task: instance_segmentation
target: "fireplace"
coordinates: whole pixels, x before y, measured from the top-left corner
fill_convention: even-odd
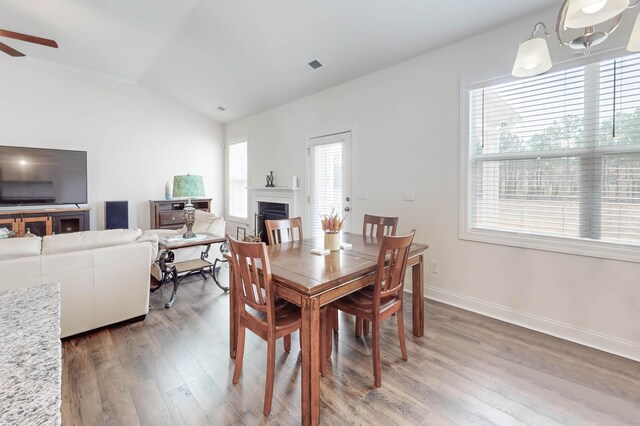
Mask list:
[[[256,234],[260,237],[262,241],[268,244],[268,238],[266,234],[265,224],[265,220],[277,220],[289,218],[289,205],[284,203],[272,202],[258,202],[258,211],[256,214]]]
[[[284,219],[301,216],[301,208],[298,195],[299,188],[274,187],[248,187],[249,203],[249,217],[254,219],[253,227],[254,235],[260,235],[263,241],[267,242],[267,235],[263,232],[264,226],[264,220]],[[266,207],[267,211],[268,209],[266,218],[263,211]]]

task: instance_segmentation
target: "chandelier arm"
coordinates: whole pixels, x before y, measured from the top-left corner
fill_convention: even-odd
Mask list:
[[[556,24],[556,33],[559,41],[561,45],[569,46],[570,42],[566,41],[564,37],[565,31],[564,25],[561,25],[564,23],[566,16],[569,0],[564,0],[563,4],[559,11]]]
[[[623,15],[624,13],[625,12],[621,13],[614,18],[613,19],[613,25],[609,30],[604,32],[607,36],[611,33],[615,31],[619,26],[622,21]]]

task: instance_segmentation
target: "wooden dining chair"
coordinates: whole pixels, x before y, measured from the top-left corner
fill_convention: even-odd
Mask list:
[[[245,343],[245,330],[248,329],[267,342],[267,360],[266,381],[263,413],[266,417],[271,410],[274,382],[276,340],[284,338],[285,351],[289,353],[291,346],[291,333],[301,328],[301,315],[300,308],[282,300],[276,301],[272,285],[272,276],[267,249],[265,243],[240,242],[229,237],[233,270],[236,300],[229,303],[236,303],[236,309],[238,325],[237,346],[233,384],[238,383],[242,369]],[[257,273],[260,267],[262,274]]]
[[[381,384],[380,335],[380,323],[394,314],[397,316],[398,331],[402,356],[403,360],[407,361],[407,355],[404,332],[403,313],[403,285],[408,256],[415,233],[415,229],[407,236],[383,236],[378,259],[374,285],[348,295],[328,305],[328,310],[339,310],[371,322],[372,326],[372,345],[374,378],[375,386],[380,388]],[[324,338],[323,355],[325,359],[331,356],[331,344]]]
[[[363,235],[376,236],[377,238],[381,238],[385,235],[389,235],[394,236],[396,233],[398,222],[398,217],[387,217],[365,214],[363,224]]]
[[[363,222],[363,236],[374,236],[378,238],[382,238],[385,235],[395,236],[398,223],[398,217],[388,217],[365,214]],[[369,322],[356,317],[356,329],[355,331],[356,337],[360,337],[364,332],[364,336],[369,335]],[[337,314],[334,319],[334,321],[338,322]]]
[[[277,220],[265,220],[265,226],[267,234],[267,238],[270,245],[303,239],[302,221],[300,217]],[[297,230],[297,239],[295,236],[295,230]]]

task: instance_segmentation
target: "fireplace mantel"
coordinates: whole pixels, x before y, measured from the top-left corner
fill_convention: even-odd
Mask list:
[[[260,202],[283,203],[288,205],[289,217],[296,217],[300,216],[298,209],[298,201],[300,190],[300,188],[280,187],[248,187],[249,203],[249,217],[252,221],[258,211],[258,203]]]

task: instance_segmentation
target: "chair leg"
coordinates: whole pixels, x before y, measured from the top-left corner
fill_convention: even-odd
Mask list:
[[[271,410],[272,401],[274,385],[275,356],[275,348],[276,350],[275,340],[268,341],[267,360],[266,384],[265,389],[265,393],[263,413],[266,416],[268,416]]]
[[[234,374],[233,376],[232,383],[234,384],[238,383],[240,376],[242,368],[245,342],[245,326],[240,326],[237,332],[237,343]]]
[[[369,335],[370,327],[370,322],[366,320],[363,319],[363,333],[366,337],[367,336]]]
[[[374,372],[374,381],[376,387],[381,387],[381,370],[380,347],[380,325],[379,320],[375,319],[372,323],[372,332],[373,336],[372,341],[373,366]]]
[[[337,333],[339,332],[339,314],[337,309],[333,309],[331,310],[332,314],[332,327],[334,332]]]
[[[363,321],[362,319],[356,316],[355,319],[355,335],[356,337],[360,337],[362,335],[362,331]]]
[[[402,358],[406,361],[408,358],[406,348],[404,329],[403,317],[403,313],[402,308],[398,311],[397,316],[398,330],[401,350],[402,354]]]
[[[284,348],[285,352],[289,353],[291,349],[291,334],[284,336]]]

